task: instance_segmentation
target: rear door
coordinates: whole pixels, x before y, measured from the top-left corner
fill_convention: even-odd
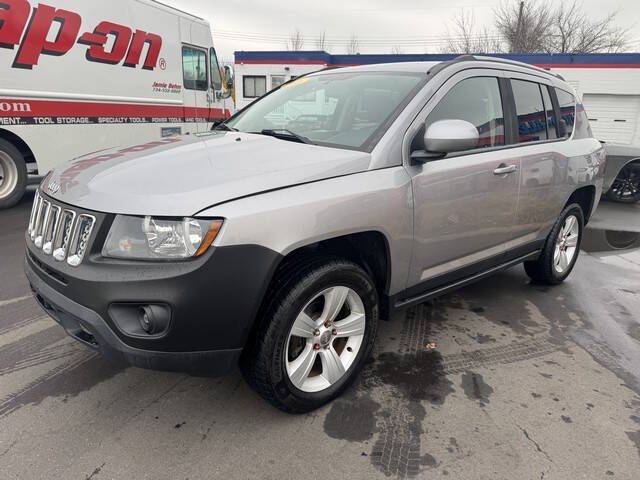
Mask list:
[[[465,120],[475,125],[479,132],[480,138],[477,148],[469,151],[450,154],[443,159],[431,161],[422,165],[409,165],[408,170],[412,178],[414,197],[414,251],[409,284],[419,289],[437,288],[440,284],[449,283],[502,263],[507,242],[512,238],[518,195],[518,176],[519,162],[516,151],[504,147],[508,140],[505,127],[507,112],[500,72],[476,69],[459,73],[447,81],[429,102],[409,131],[417,130],[412,139],[412,150],[423,149],[424,121],[429,125],[438,120],[452,119]],[[511,173],[499,173],[506,169]]]
[[[567,175],[570,168],[570,157],[563,153],[562,142],[571,134],[575,116],[575,103],[571,95],[571,105],[561,108],[559,121],[554,105],[555,90],[545,78],[517,73],[509,73],[517,124],[517,139],[521,165],[519,202],[513,244],[519,246],[535,243],[545,238],[551,226],[556,219],[567,197],[568,180]]]

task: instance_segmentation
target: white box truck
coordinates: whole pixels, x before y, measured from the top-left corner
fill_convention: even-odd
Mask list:
[[[140,144],[179,134],[193,134],[210,129],[215,122],[228,118],[232,108],[231,91],[234,74],[229,67],[219,68],[209,22],[152,0],[49,0],[45,3],[29,0],[1,0],[0,5],[0,209],[12,206],[20,200],[28,183],[36,181],[60,163],[84,154],[120,145]]]

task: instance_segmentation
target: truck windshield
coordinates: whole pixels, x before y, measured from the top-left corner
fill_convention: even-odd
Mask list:
[[[285,84],[270,94],[258,100],[228,121],[226,125],[240,131],[253,133],[272,132],[289,132],[319,145],[363,149],[386,128],[425,80],[424,73],[375,72],[342,73],[335,72],[303,77]]]

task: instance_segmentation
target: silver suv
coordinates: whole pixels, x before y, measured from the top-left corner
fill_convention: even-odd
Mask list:
[[[390,319],[392,311],[421,302],[522,262],[533,281],[556,285],[568,277],[577,259],[583,228],[601,197],[605,156],[600,143],[593,138],[584,109],[562,78],[531,66],[491,58],[463,57],[444,63],[404,63],[326,70],[296,79],[267,94],[207,135],[168,138],[127,148],[98,152],[75,160],[49,174],[38,191],[27,231],[26,275],[40,304],[69,334],[94,349],[139,367],[183,371],[199,375],[223,374],[239,363],[248,382],[269,402],[288,413],[310,411],[339,395],[353,380],[371,352],[379,319]]]

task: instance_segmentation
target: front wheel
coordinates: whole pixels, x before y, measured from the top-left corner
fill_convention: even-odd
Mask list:
[[[273,297],[243,354],[242,369],[249,384],[262,396],[277,408],[289,413],[303,413],[316,409],[336,397],[354,380],[370,353],[375,339],[379,310],[376,288],[368,274],[357,265],[349,261],[336,259],[302,264],[276,280],[277,288],[272,291]]]
[[[577,204],[571,204],[564,209],[548,236],[540,256],[537,260],[524,263],[525,271],[533,280],[551,285],[562,283],[570,274],[578,258],[584,226],[584,217],[581,207]]]
[[[26,164],[22,155],[13,145],[5,140],[0,139],[0,209],[8,208],[13,206],[19,202],[24,194],[27,184],[27,171]]]

